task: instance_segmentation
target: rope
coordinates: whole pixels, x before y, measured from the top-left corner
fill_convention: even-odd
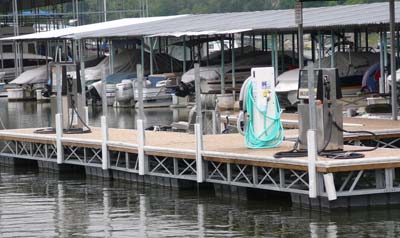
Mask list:
[[[247,147],[252,149],[269,148],[273,148],[279,146],[282,142],[284,137],[283,128],[280,118],[281,112],[278,99],[276,95],[268,100],[275,100],[275,115],[268,115],[268,103],[265,109],[259,108],[255,101],[253,94],[253,83],[249,82],[245,98],[246,109],[249,116],[248,124],[247,124],[245,136],[245,143]],[[257,135],[254,130],[254,119],[255,113],[259,113],[263,116],[263,120],[264,130]]]

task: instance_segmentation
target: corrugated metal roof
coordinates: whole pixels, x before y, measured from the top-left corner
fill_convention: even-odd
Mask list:
[[[86,31],[82,31],[62,36],[65,37],[78,39],[85,38],[122,37],[159,36],[205,35],[223,34],[254,31],[259,32],[290,31],[296,29],[293,9],[277,10],[249,12],[205,14],[180,16],[173,18],[167,18],[148,22],[138,23],[132,19],[132,24],[122,25],[115,24],[113,28],[93,30],[93,28]],[[320,29],[358,27],[364,27],[374,25],[388,25],[389,21],[389,3],[373,3],[367,4],[347,5],[328,7],[308,8],[304,9],[304,29]],[[396,22],[400,22],[400,5],[396,3]]]

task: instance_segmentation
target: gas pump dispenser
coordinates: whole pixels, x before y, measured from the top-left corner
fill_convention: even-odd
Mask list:
[[[37,131],[37,133],[55,133],[55,116],[58,112],[62,114],[62,125],[64,133],[83,133],[90,132],[90,128],[86,124],[82,116],[85,114],[82,96],[83,91],[81,86],[80,69],[80,65],[76,64],[63,62],[63,63],[54,62],[49,65],[50,69],[50,76],[48,84],[48,91],[44,93],[50,96],[51,108],[51,128]]]
[[[316,104],[317,139],[318,137],[317,146],[318,152],[325,151],[336,151],[343,150],[343,124],[342,105],[336,100],[342,97],[341,91],[339,83],[338,72],[339,71],[335,68],[314,69],[314,92]],[[298,106],[299,132],[299,150],[307,150],[307,132],[310,127],[310,122],[309,113],[310,107],[309,103],[308,74],[308,70],[300,70],[299,81],[298,98],[301,102]]]

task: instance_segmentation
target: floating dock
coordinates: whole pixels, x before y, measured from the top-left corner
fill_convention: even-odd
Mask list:
[[[2,144],[0,154],[2,163],[11,163],[23,160],[38,161],[39,167],[56,170],[69,165],[81,166],[90,175],[180,187],[189,184],[206,183],[213,184],[215,188],[223,186],[232,187],[231,191],[249,188],[290,193],[293,202],[305,207],[331,208],[361,206],[395,204],[400,203],[400,182],[399,178],[400,154],[398,149],[394,149],[400,133],[400,122],[385,120],[357,119],[345,119],[346,129],[357,128],[367,129],[376,133],[381,146],[390,148],[381,148],[365,153],[365,158],[344,160],[319,157],[316,162],[317,184],[317,198],[309,198],[309,165],[307,157],[277,159],[272,156],[277,152],[291,150],[294,142],[284,141],[280,148],[251,150],[245,147],[243,137],[238,134],[206,135],[151,131],[123,129],[107,129],[104,122],[102,128],[92,128],[92,133],[80,134],[37,134],[34,129],[0,130],[0,140]],[[366,141],[377,140],[366,134],[345,135],[346,141],[357,145],[346,145],[346,150],[359,148]],[[296,130],[286,130],[294,138]],[[142,122],[138,121],[139,129]]]

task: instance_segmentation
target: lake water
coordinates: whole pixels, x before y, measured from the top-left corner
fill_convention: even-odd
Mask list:
[[[369,208],[333,211],[311,211],[292,207],[287,199],[268,198],[244,201],[216,197],[212,190],[174,190],[169,188],[116,181],[104,181],[100,179],[87,178],[74,175],[59,175],[39,172],[31,168],[0,168],[0,237],[255,237],[400,237],[400,207]],[[7,128],[36,127],[49,126],[49,104],[23,103],[7,103],[5,99],[0,99],[0,116]],[[130,109],[113,109],[109,108],[110,127],[135,128],[135,111]],[[167,109],[147,111],[148,125],[153,124],[165,125],[176,119],[176,112]],[[90,110],[91,125],[99,125],[100,108]]]

